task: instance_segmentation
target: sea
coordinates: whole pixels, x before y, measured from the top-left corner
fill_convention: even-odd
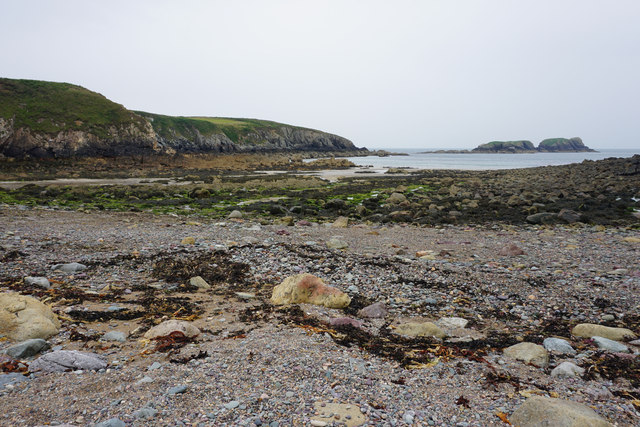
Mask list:
[[[615,157],[630,157],[636,154],[640,154],[640,149],[603,149],[596,152],[546,153],[498,154],[473,153],[421,153],[427,149],[403,149],[393,148],[386,151],[409,154],[409,155],[380,157],[376,156],[356,157],[347,158],[358,166],[377,168],[455,169],[466,170],[490,170],[524,168],[580,163],[585,160],[598,160]]]

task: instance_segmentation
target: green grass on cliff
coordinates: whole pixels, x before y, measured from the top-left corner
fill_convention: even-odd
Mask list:
[[[154,129],[161,137],[166,138],[184,137],[191,140],[195,135],[195,129],[204,136],[220,133],[224,133],[230,140],[236,143],[243,137],[259,129],[277,129],[283,127],[295,127],[290,125],[265,120],[232,118],[210,117],[196,117],[168,116],[138,111],[136,113],[150,120]]]
[[[15,128],[25,127],[36,133],[43,133],[52,135],[62,131],[76,130],[89,132],[101,137],[106,137],[110,126],[125,126],[133,124],[137,127],[141,127],[145,124],[143,119],[120,105],[109,100],[102,95],[79,86],[67,83],[60,83],[30,80],[20,80],[0,78],[0,117],[7,119],[13,119]]]

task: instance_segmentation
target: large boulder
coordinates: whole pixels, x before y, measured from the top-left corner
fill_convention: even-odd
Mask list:
[[[15,341],[24,341],[29,339],[38,338],[46,339],[57,334],[60,326],[59,320],[49,307],[32,297],[28,296],[24,296],[17,293],[2,293],[0,296],[0,334],[3,334]]]
[[[506,348],[503,352],[507,356],[517,360],[523,361],[525,363],[544,368],[548,366],[549,362],[549,355],[546,349],[542,346],[533,343],[523,342]]]
[[[106,360],[101,356],[97,354],[77,351],[73,350],[59,350],[43,355],[30,364],[29,371],[60,372],[64,372],[70,370],[97,370],[106,368],[107,364]]]
[[[274,288],[271,300],[273,304],[280,305],[302,303],[306,303],[323,306],[330,308],[343,308],[348,306],[351,301],[350,297],[345,293],[333,287],[328,286],[322,282],[319,278],[310,274],[299,274],[287,278],[279,285]]]
[[[609,327],[601,325],[584,323],[576,325],[572,330],[572,334],[577,337],[590,338],[597,336],[617,341],[623,341],[637,339],[637,335],[631,330],[624,328]]]
[[[17,359],[30,357],[34,356],[39,353],[50,348],[50,346],[45,340],[41,339],[30,339],[14,345],[6,349],[5,353],[10,356]]]
[[[512,424],[519,427],[614,427],[590,408],[582,404],[576,402],[537,396],[533,396],[529,398],[516,409],[509,419]]]
[[[178,320],[167,320],[157,325],[149,330],[144,334],[144,338],[151,339],[167,336],[176,332],[183,334],[186,338],[192,338],[199,335],[201,331],[190,322]]]

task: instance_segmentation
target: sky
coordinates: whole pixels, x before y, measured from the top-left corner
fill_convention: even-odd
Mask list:
[[[586,145],[598,149],[640,148],[640,0],[473,0],[411,1],[341,0],[197,1],[129,0],[89,1],[57,0],[0,0],[0,77],[69,82],[91,89],[126,107],[160,114],[262,118],[339,134],[366,148],[470,148],[494,140],[530,140],[536,144],[544,138],[580,136]]]

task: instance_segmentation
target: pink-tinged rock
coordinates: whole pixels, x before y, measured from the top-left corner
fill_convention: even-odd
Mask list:
[[[104,357],[97,354],[77,351],[60,350],[49,353],[43,355],[30,364],[29,371],[60,372],[64,372],[70,370],[97,370],[106,368],[107,363]]]
[[[365,318],[384,318],[388,313],[385,304],[381,302],[378,302],[365,307],[358,311],[358,316]]]
[[[358,328],[362,327],[363,323],[355,319],[348,317],[341,317],[337,318],[332,318],[328,321],[331,326],[335,326],[350,325],[356,328]]]
[[[499,256],[514,256],[525,255],[525,252],[520,248],[514,244],[510,244],[510,245],[503,247],[498,253]]]
[[[272,304],[281,305],[301,303],[306,303],[324,306],[328,308],[343,308],[348,306],[351,301],[350,297],[345,293],[333,287],[325,285],[320,278],[309,274],[299,274],[287,278],[279,285],[274,288],[271,300]]]

